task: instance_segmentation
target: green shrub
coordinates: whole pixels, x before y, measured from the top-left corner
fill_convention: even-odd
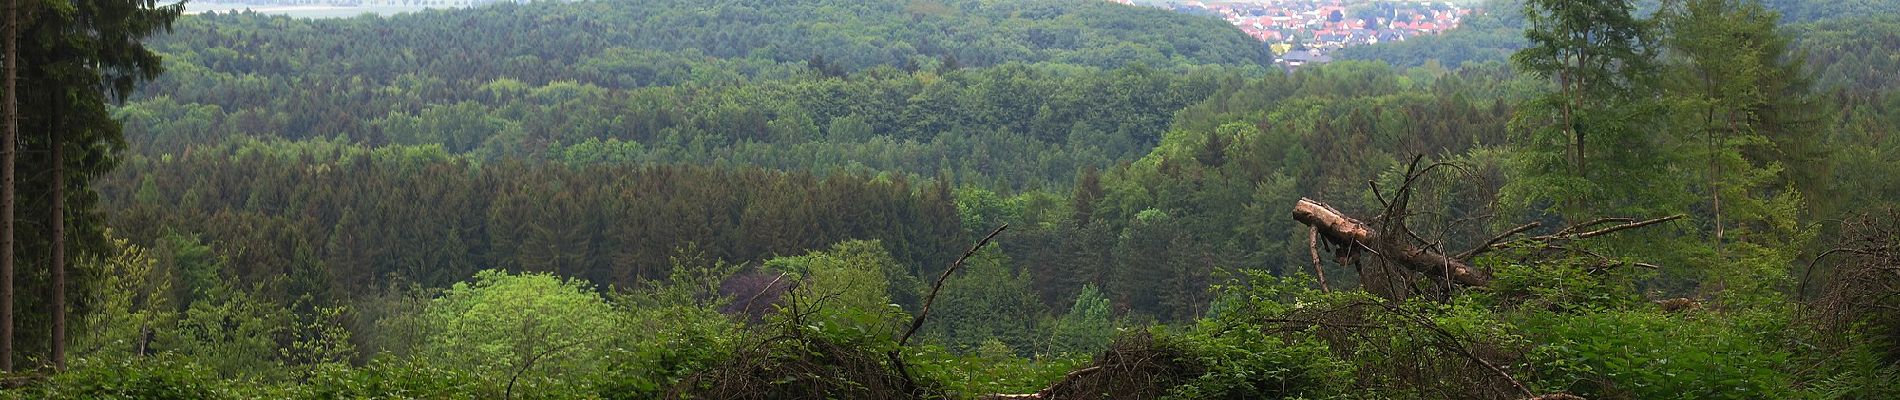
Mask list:
[[[1545,388],[1597,399],[1757,399],[1789,397],[1793,379],[1780,369],[1791,359],[1786,352],[1764,341],[1758,332],[1712,316],[1700,319],[1645,310],[1576,314],[1534,313],[1524,325],[1537,346],[1531,353],[1532,365],[1539,370]]]
[[[572,390],[585,386],[575,378],[591,377],[598,373],[607,339],[613,336],[622,323],[612,308],[587,282],[577,279],[564,279],[545,273],[511,274],[496,270],[478,272],[473,282],[456,284],[430,303],[423,318],[429,335],[420,353],[429,361],[479,375],[489,395],[503,395],[509,392],[543,394],[553,390]]]
[[[1205,369],[1205,373],[1172,390],[1166,397],[1176,399],[1244,399],[1315,398],[1341,392],[1351,380],[1352,366],[1332,356],[1326,344],[1315,338],[1305,335],[1287,336],[1263,335],[1257,325],[1228,330],[1200,329],[1180,336],[1158,336],[1157,342],[1164,346],[1174,346],[1183,350]]]
[[[1086,355],[1067,355],[1059,357],[1026,358],[1017,356],[1015,351],[1000,341],[992,339],[984,343],[977,352],[960,355],[936,345],[917,346],[906,352],[911,371],[924,381],[941,383],[945,391],[953,395],[976,395],[1006,393],[1035,393],[1060,379],[1070,371],[1083,367],[1090,361]]]
[[[171,356],[106,361],[78,360],[68,371],[55,375],[47,381],[19,389],[0,391],[0,398],[57,400],[61,399],[94,400],[136,399],[141,400],[210,400],[239,398],[209,368]]]
[[[1481,294],[1497,307],[1550,310],[1597,310],[1627,307],[1641,303],[1634,283],[1641,269],[1629,266],[1593,269],[1593,260],[1564,259],[1526,264],[1513,262],[1502,262],[1503,258],[1487,258],[1487,264],[1496,266],[1490,292]]]
[[[594,392],[604,399],[650,398],[694,372],[712,367],[731,357],[735,343],[740,338],[739,323],[709,307],[688,305],[632,305],[622,312],[631,326],[609,343],[601,375],[595,382]]]
[[[1154,346],[1180,352],[1203,372],[1170,391],[1167,397],[1183,399],[1221,398],[1300,398],[1321,397],[1340,392],[1351,381],[1352,365],[1334,356],[1328,344],[1309,332],[1296,331],[1273,335],[1265,324],[1270,320],[1331,308],[1332,304],[1354,301],[1360,295],[1343,292],[1325,293],[1315,289],[1314,281],[1302,275],[1275,277],[1264,271],[1238,270],[1230,281],[1214,287],[1218,295],[1207,317],[1180,334],[1155,333]]]
[[[328,366],[317,371],[307,384],[301,387],[303,398],[316,399],[429,399],[478,398],[482,386],[477,377],[467,371],[428,363],[419,359],[398,360],[387,358],[379,358],[364,366],[356,368],[347,368],[339,366]]]

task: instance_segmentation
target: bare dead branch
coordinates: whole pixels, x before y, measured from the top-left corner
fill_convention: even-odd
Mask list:
[[[1267,323],[1295,324],[1300,325],[1326,327],[1351,328],[1369,329],[1376,328],[1383,328],[1383,326],[1369,324],[1351,323],[1342,323],[1325,321],[1282,318],[1270,318],[1258,320]]]
[[[949,268],[944,271],[934,283],[918,313],[898,340],[896,348],[889,351],[887,357],[900,376],[905,392],[916,393],[917,386],[906,365],[903,361],[902,353],[908,341],[925,321],[929,314],[934,301],[948,277],[961,269],[966,261],[989,243],[1007,228],[1009,224],[1004,224],[999,226],[969,249],[952,263]]]
[[[1883,246],[1875,248],[1838,248],[1830,249],[1816,256],[1804,269],[1803,278],[1796,292],[1796,296],[1803,296],[1810,281],[1813,268],[1818,262],[1832,254],[1841,253],[1848,253],[1864,255],[1876,255],[1881,251],[1893,250],[1893,246]]]
[[[747,316],[747,318],[751,318],[753,305],[761,296],[767,292],[772,290],[782,278],[786,276],[786,272],[781,272],[761,289],[748,299],[744,308],[743,309],[743,314]]]
[[[1453,258],[1468,261],[1474,257],[1490,250],[1495,246],[1509,238],[1527,231],[1541,226],[1540,222],[1532,222],[1511,229],[1505,232],[1491,238],[1482,244],[1459,254]]]
[[[944,271],[934,283],[918,314],[913,320],[898,342],[899,347],[906,345],[907,341],[917,331],[927,318],[936,297],[942,286],[949,277],[963,266],[966,261],[1007,228],[1009,224],[1003,224],[995,229],[965,252],[962,256],[955,260],[949,268]]]
[[[1533,239],[1546,241],[1555,240],[1569,240],[1586,239],[1620,231],[1639,228],[1671,221],[1686,217],[1686,215],[1678,214],[1671,216],[1629,223],[1581,233],[1572,233],[1566,234],[1561,232],[1557,234],[1540,236]]]
[[[511,399],[513,390],[520,376],[533,368],[534,364],[545,357],[589,342],[588,340],[579,340],[551,347],[545,351],[531,355],[520,368],[516,369],[510,376],[504,395],[504,399]]]
[[[1559,231],[1556,235],[1562,235],[1572,233],[1598,225],[1614,222],[1629,223],[1635,222],[1634,218],[1614,217],[1604,217],[1582,223],[1570,225]]]
[[[1314,269],[1318,282],[1323,293],[1330,293],[1323,269],[1323,265],[1317,248],[1318,240],[1318,229],[1313,227],[1309,227],[1309,249]]]

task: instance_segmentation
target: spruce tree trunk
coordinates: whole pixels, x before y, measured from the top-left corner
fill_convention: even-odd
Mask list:
[[[51,149],[53,183],[51,209],[50,213],[52,217],[51,234],[52,243],[51,250],[52,295],[50,299],[52,310],[51,360],[56,371],[65,370],[66,334],[66,268],[65,203],[65,186],[63,144],[54,133]]]
[[[8,5],[5,40],[5,124],[4,139],[0,141],[0,175],[0,369],[9,372],[13,371],[12,357],[13,353],[14,256],[15,196],[15,164],[19,123],[17,103],[18,13],[19,0],[10,0]]]

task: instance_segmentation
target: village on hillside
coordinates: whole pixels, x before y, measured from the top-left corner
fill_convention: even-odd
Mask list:
[[[1404,40],[1421,35],[1431,35],[1455,28],[1474,10],[1451,2],[1402,0],[1394,1],[1354,0],[1212,0],[1208,1],[1182,1],[1154,4],[1181,12],[1219,16],[1272,48],[1277,57],[1276,62],[1289,67],[1328,62],[1332,51],[1346,47]],[[1138,4],[1132,0],[1113,0],[1125,4]]]

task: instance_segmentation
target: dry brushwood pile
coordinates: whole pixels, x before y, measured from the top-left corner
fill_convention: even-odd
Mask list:
[[[839,343],[806,330],[806,319],[821,311],[818,306],[826,299],[821,297],[808,302],[801,300],[797,292],[787,292],[787,321],[780,325],[782,332],[741,349],[726,364],[690,376],[669,391],[672,398],[761,399],[905,399],[946,397],[939,389],[914,377],[902,355],[910,339],[926,321],[933,305],[946,280],[962,268],[968,260],[1008,228],[1007,224],[998,227],[971,247],[935,280],[918,314],[912,319],[896,341],[896,347],[883,354],[867,350],[863,346]],[[775,280],[752,299],[756,300],[777,286]]]
[[[1807,303],[1807,321],[1823,332],[1838,332],[1858,323],[1870,323],[1891,343],[1900,338],[1900,211],[1889,211],[1880,216],[1866,215],[1845,221],[1835,247],[1820,253],[1805,271],[1797,293],[1805,293],[1818,266],[1831,267],[1832,272],[1820,289],[1822,294]],[[1822,337],[1824,347],[1837,351],[1848,346],[1847,337]],[[1892,348],[1888,357],[1900,357],[1900,348]]]
[[[907,378],[882,362],[882,355],[853,346],[836,343],[795,330],[761,341],[754,346],[741,351],[724,364],[690,376],[672,389],[669,398],[752,399],[823,399],[838,398],[883,399],[921,398],[908,387]]]
[[[1050,387],[1032,394],[1000,394],[983,397],[989,400],[1020,399],[1148,399],[1162,397],[1172,388],[1205,372],[1205,366],[1197,365],[1184,351],[1159,344],[1153,336],[1144,332],[1117,341],[1089,366],[1072,371]]]
[[[1373,349],[1377,351],[1402,351],[1416,354],[1393,355],[1396,360],[1415,360],[1408,365],[1394,365],[1386,376],[1417,383],[1422,389],[1447,380],[1462,381],[1467,384],[1449,386],[1466,391],[1440,393],[1445,396],[1475,398],[1582,399],[1566,393],[1535,393],[1506,368],[1522,360],[1521,350],[1475,338],[1460,337],[1435,323],[1432,318],[1391,301],[1425,293],[1419,288],[1434,289],[1442,301],[1459,288],[1482,288],[1491,285],[1493,275],[1487,267],[1471,264],[1477,256],[1501,249],[1518,249],[1519,263],[1566,256],[1580,256],[1593,261],[1592,270],[1631,266],[1655,269],[1655,265],[1617,261],[1572,244],[1578,241],[1682,219],[1683,214],[1643,220],[1631,218],[1601,218],[1567,226],[1545,235],[1528,234],[1543,225],[1537,221],[1516,226],[1458,253],[1447,254],[1442,242],[1428,241],[1407,226],[1408,209],[1422,179],[1436,168],[1458,168],[1444,162],[1419,168],[1419,158],[1413,158],[1398,189],[1388,198],[1375,183],[1370,186],[1386,208],[1368,221],[1356,219],[1324,203],[1303,197],[1293,205],[1292,218],[1310,227],[1315,272],[1321,271],[1319,249],[1322,245],[1333,250],[1334,260],[1360,271],[1368,291],[1386,300],[1356,302],[1333,308],[1302,310],[1267,322],[1287,332],[1311,328],[1338,351],[1350,352],[1400,330],[1420,335],[1428,346],[1409,349]],[[1371,271],[1396,284],[1368,280]],[[1420,277],[1432,284],[1417,285]],[[1361,264],[1372,262],[1370,271]]]
[[[1287,330],[1317,328],[1320,336],[1337,349],[1349,352],[1365,343],[1380,343],[1375,336],[1401,330],[1421,334],[1427,347],[1406,349],[1374,349],[1428,354],[1399,354],[1395,359],[1416,361],[1407,366],[1397,365],[1382,373],[1399,380],[1414,381],[1418,388],[1428,388],[1449,379],[1466,383],[1449,386],[1467,391],[1440,393],[1446,397],[1558,400],[1583,399],[1567,393],[1536,393],[1515,377],[1506,367],[1523,360],[1522,351],[1478,338],[1463,338],[1436,324],[1432,318],[1392,302],[1421,293],[1415,275],[1432,283],[1442,301],[1459,288],[1482,288],[1491,285],[1493,275],[1486,267],[1471,264],[1477,256],[1501,249],[1520,249],[1518,263],[1567,256],[1580,256],[1593,261],[1592,271],[1631,265],[1655,270],[1655,265],[1619,261],[1576,246],[1573,242],[1682,219],[1683,214],[1642,220],[1631,218],[1601,218],[1567,226],[1549,234],[1528,235],[1543,224],[1535,222],[1519,225],[1461,252],[1447,255],[1441,242],[1431,242],[1408,227],[1409,207],[1421,181],[1433,169],[1459,167],[1441,162],[1419,169],[1420,156],[1411,162],[1398,189],[1388,198],[1375,183],[1370,186],[1386,208],[1369,223],[1350,216],[1322,202],[1301,197],[1293,207],[1292,218],[1310,227],[1315,271],[1320,271],[1318,249],[1323,241],[1341,265],[1351,265],[1365,278],[1367,269],[1360,265],[1370,257],[1376,272],[1396,279],[1398,285],[1382,285],[1367,281],[1367,290],[1387,300],[1358,302],[1327,310],[1309,310],[1272,321]],[[1429,357],[1439,360],[1415,362]]]
[[[1463,237],[1486,238],[1452,253],[1443,242],[1425,238],[1446,235],[1442,230],[1422,234],[1407,225],[1411,201],[1426,174],[1438,168],[1459,169],[1454,164],[1435,164],[1421,168],[1415,158],[1395,191],[1385,192],[1376,184],[1370,185],[1385,208],[1371,218],[1358,219],[1320,201],[1302,198],[1293,204],[1291,217],[1311,228],[1309,248],[1319,273],[1323,246],[1337,264],[1359,273],[1361,291],[1331,293],[1322,275],[1318,283],[1328,301],[1279,309],[1241,311],[1248,329],[1221,329],[1213,335],[1239,335],[1291,345],[1302,340],[1323,342],[1325,352],[1343,359],[1383,360],[1361,365],[1350,374],[1352,388],[1386,388],[1427,397],[1518,400],[1582,400],[1580,395],[1539,391],[1525,383],[1541,378],[1530,365],[1532,346],[1504,331],[1479,331],[1447,325],[1443,310],[1469,291],[1504,293],[1489,262],[1534,266],[1557,262],[1595,274],[1621,267],[1659,268],[1650,264],[1622,260],[1595,253],[1583,241],[1680,220],[1683,214],[1654,218],[1598,218],[1536,234],[1542,223],[1524,223],[1495,234],[1465,232]],[[891,352],[880,354],[809,337],[794,329],[741,352],[730,364],[691,377],[674,395],[720,398],[938,398],[947,395],[913,375],[901,354],[909,339],[929,316],[931,305],[945,278],[1004,229],[998,227],[943,273]],[[1229,366],[1210,364],[1201,352],[1145,332],[1117,339],[1105,352],[1034,393],[990,394],[983,399],[1147,399],[1181,396],[1178,390]],[[1839,328],[1874,310],[1898,310],[1893,293],[1900,293],[1900,228],[1896,218],[1867,218],[1847,224],[1842,246],[1829,252],[1840,265],[1810,308],[1814,324]],[[1692,310],[1700,305],[1693,299],[1669,299],[1656,302],[1666,311]],[[1876,321],[1899,327],[1900,321]]]
[[[1310,250],[1321,288],[1328,291],[1321,265],[1321,247],[1329,249],[1335,261],[1358,272],[1369,297],[1328,307],[1297,308],[1259,320],[1261,331],[1232,333],[1283,337],[1290,341],[1300,335],[1315,335],[1339,355],[1377,354],[1391,361],[1379,371],[1363,371],[1386,383],[1363,382],[1369,384],[1400,385],[1446,398],[1577,400],[1584,398],[1566,393],[1537,393],[1514,376],[1513,368],[1523,365],[1525,348],[1480,337],[1463,337],[1438,324],[1426,311],[1404,305],[1404,299],[1422,296],[1444,302],[1460,290],[1489,287],[1494,279],[1488,267],[1472,263],[1480,255],[1511,248],[1519,263],[1560,258],[1582,259],[1593,272],[1627,266],[1656,268],[1649,264],[1620,261],[1585,250],[1578,241],[1679,220],[1682,214],[1651,219],[1603,218],[1566,226],[1546,234],[1531,234],[1541,223],[1521,224],[1458,253],[1447,253],[1442,242],[1430,242],[1407,226],[1408,206],[1427,174],[1437,168],[1459,169],[1455,165],[1440,163],[1421,168],[1415,157],[1398,189],[1388,196],[1374,183],[1372,189],[1386,208],[1379,214],[1363,221],[1317,200],[1301,198],[1293,206],[1291,217],[1311,228]],[[1035,393],[990,396],[995,399],[1142,399],[1163,397],[1171,386],[1202,373],[1192,365],[1155,361],[1167,353],[1148,340],[1123,340],[1092,364]],[[1422,346],[1393,345],[1392,337],[1404,337]]]

